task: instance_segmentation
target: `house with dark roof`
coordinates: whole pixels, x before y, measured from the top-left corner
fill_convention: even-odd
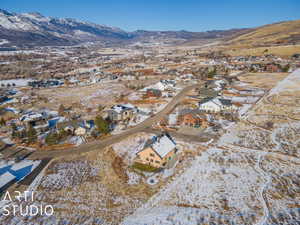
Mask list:
[[[232,104],[231,100],[222,98],[215,97],[217,98],[205,98],[198,103],[199,105],[199,110],[201,110],[207,112],[213,112],[215,113],[225,111],[234,111],[238,108],[233,104]]]
[[[156,97],[158,98],[162,96],[162,94],[161,90],[152,88],[148,88],[150,89],[147,89],[146,93],[146,97],[150,98],[151,97]]]
[[[111,121],[116,123],[117,122],[122,122],[129,121],[133,118],[134,114],[136,111],[136,107],[130,104],[120,104],[112,107],[108,110],[107,111],[107,115],[110,120]]]
[[[209,123],[207,119],[205,114],[201,111],[197,109],[184,109],[180,112],[179,113],[177,123],[182,126],[186,126],[196,128],[207,128],[209,125]]]

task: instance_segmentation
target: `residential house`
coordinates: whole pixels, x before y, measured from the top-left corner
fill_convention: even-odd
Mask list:
[[[207,128],[209,125],[209,123],[207,119],[205,114],[199,110],[191,109],[185,109],[180,112],[178,118],[177,123],[182,126],[186,126],[196,128]]]
[[[203,110],[203,111],[216,113],[224,111],[234,111],[238,108],[233,104],[232,104],[231,100],[227,99],[219,98],[205,98],[199,102],[199,110]]]
[[[9,172],[8,171],[4,172],[4,173],[0,175],[0,190],[2,194],[9,186],[10,186],[15,182],[16,178],[17,177],[13,175]],[[3,169],[2,167],[1,169]]]
[[[87,132],[86,128],[81,126],[80,126],[76,129],[75,130],[75,135],[80,136],[84,136]]]
[[[133,118],[134,114],[135,110],[136,112],[136,107],[130,104],[120,104],[112,107],[107,111],[107,115],[109,119],[113,122],[124,122],[129,121]]]
[[[175,141],[172,138],[169,134],[164,134],[159,136],[155,136],[151,139],[147,141],[143,149],[137,153],[137,156],[135,160],[136,162],[149,165],[156,168],[170,168],[175,162],[177,157],[176,156],[177,150]]]
[[[151,97],[156,97],[158,98],[162,96],[162,92],[158,89],[150,88],[148,89],[147,89],[146,93],[146,97],[150,98]]]
[[[271,64],[273,63],[269,64],[266,65],[266,69],[264,69],[268,72],[281,72],[280,66],[276,64]]]
[[[219,95],[218,91],[212,90],[214,89],[205,88],[201,88],[197,90],[198,92],[199,97],[204,98],[213,97],[213,98],[218,96]]]
[[[220,90],[224,89],[224,87],[229,83],[225,80],[209,80],[204,84],[205,88],[210,89],[212,89],[216,91],[220,91]]]
[[[6,96],[8,95],[0,95],[0,104],[1,104],[9,100],[10,99]]]
[[[74,134],[78,136],[83,136],[91,132],[95,125],[93,120],[80,120],[82,121],[75,120],[71,120],[69,121],[65,121],[57,124],[57,128],[58,130],[62,129],[67,132],[71,134]]]
[[[28,112],[22,115],[19,119],[22,124],[26,127],[32,126],[35,129],[39,132],[47,131],[49,127],[48,124],[46,117],[42,113],[31,111]]]

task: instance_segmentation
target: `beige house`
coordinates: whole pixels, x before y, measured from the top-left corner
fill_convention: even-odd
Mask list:
[[[86,133],[86,129],[82,127],[78,127],[75,131],[75,135],[80,136],[84,136]]]
[[[173,164],[176,159],[176,155],[177,151],[176,144],[172,138],[167,134],[162,135],[154,137],[146,143],[143,149],[137,153],[137,156],[135,160],[136,162],[149,165],[158,168],[162,168],[169,167]]]
[[[129,104],[123,105],[117,105],[113,106],[110,110],[107,111],[108,117],[110,120],[114,122],[127,121],[131,120],[134,114],[135,108]]]

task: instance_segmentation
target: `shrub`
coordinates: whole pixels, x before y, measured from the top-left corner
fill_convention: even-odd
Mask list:
[[[100,116],[97,116],[95,120],[95,124],[99,132],[106,134],[110,133],[109,132],[109,122],[105,120]]]
[[[158,172],[162,169],[154,167],[149,165],[136,162],[132,165],[133,170],[134,169],[136,169],[146,172]]]
[[[47,145],[54,145],[58,143],[59,141],[59,137],[57,133],[53,132],[54,133],[50,133],[46,136],[45,141]]]

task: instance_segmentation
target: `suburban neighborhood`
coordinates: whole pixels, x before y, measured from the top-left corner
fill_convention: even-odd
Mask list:
[[[300,218],[299,170],[300,158],[300,58],[299,19],[254,26],[247,28],[221,29],[213,28],[207,31],[167,30],[163,31],[145,30],[126,31],[119,28],[74,19],[45,16],[39,13],[15,13],[0,9],[0,224],[115,225],[158,225],[231,224],[248,225],[299,224]],[[208,12],[218,17],[219,10],[215,7]],[[29,211],[36,207],[36,214]],[[167,3],[171,8],[176,4]],[[29,201],[26,194],[32,196]]]

